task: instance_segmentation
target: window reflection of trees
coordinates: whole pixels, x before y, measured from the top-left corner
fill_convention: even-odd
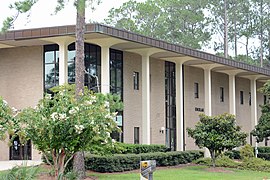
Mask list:
[[[94,92],[98,92],[98,90],[100,86],[100,81],[98,81],[101,77],[101,56],[100,54],[101,50],[99,46],[94,45],[86,43],[85,44],[85,86],[94,91]],[[73,43],[68,46],[68,82],[71,83],[75,83],[75,43]]]

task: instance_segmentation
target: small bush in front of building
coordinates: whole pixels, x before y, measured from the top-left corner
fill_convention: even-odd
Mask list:
[[[258,153],[270,153],[270,147],[266,146],[262,146],[264,147],[258,147]]]
[[[216,166],[218,167],[222,167],[237,168],[239,165],[240,164],[234,161],[228,157],[223,155],[224,156],[219,156],[216,160]],[[210,166],[212,165],[211,158],[200,158],[196,160],[193,162],[197,164]]]
[[[270,153],[258,153],[257,157],[262,159],[270,161]]]
[[[251,145],[247,144],[241,148],[240,151],[240,155],[241,159],[246,159],[253,158],[254,156],[254,149]]]
[[[140,161],[147,160],[156,160],[157,166],[172,166],[180,164],[185,164],[193,161],[201,157],[203,157],[203,152],[201,151],[185,151],[181,152],[165,152],[167,153],[161,152],[150,153],[134,154],[119,154],[112,156],[103,156],[93,155],[89,154],[85,156],[85,164],[87,169],[99,172],[119,172],[132,170],[137,169],[139,169],[140,165]]]
[[[270,162],[264,160],[259,158],[256,158],[252,157],[254,158],[245,159],[241,164],[240,168],[242,169],[255,171],[259,171],[270,172]]]
[[[118,148],[115,149],[117,150],[112,153],[115,154],[119,153],[124,154],[137,154],[144,153],[161,152],[166,152],[170,150],[164,145],[154,145],[156,144],[150,145],[135,144],[117,143]]]
[[[223,154],[226,156],[227,156],[232,159],[240,159],[240,151],[236,150],[230,150],[232,151],[227,151]]]

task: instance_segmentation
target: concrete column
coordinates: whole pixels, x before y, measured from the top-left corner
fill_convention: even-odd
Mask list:
[[[212,114],[211,97],[211,68],[204,68],[204,85],[205,101],[205,107],[204,111],[206,115],[211,116]]]
[[[105,93],[110,93],[110,61],[109,46],[102,46],[101,49],[101,93],[107,94]]]
[[[235,115],[236,115],[236,104],[235,89],[235,74],[229,74],[229,113]]]
[[[256,79],[254,78],[255,79],[250,79],[250,83],[251,97],[251,123],[253,129],[257,124],[257,98],[256,94],[257,90],[256,85]]]
[[[184,149],[184,136],[183,132],[185,131],[184,128],[184,112],[183,108],[184,104],[184,100],[183,96],[184,94],[183,83],[183,63],[181,62],[177,62],[176,65],[176,143],[176,150],[179,151],[183,151]]]
[[[67,46],[68,48],[68,43],[63,41],[63,42],[58,43],[59,47],[59,85],[64,85],[62,84],[68,83],[68,62],[67,64],[68,58],[68,51]]]
[[[150,144],[150,62],[149,55],[147,54],[143,55],[142,56],[142,144]]]

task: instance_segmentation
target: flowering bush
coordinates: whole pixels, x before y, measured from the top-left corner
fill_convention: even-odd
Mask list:
[[[10,108],[7,102],[0,96],[0,140],[4,140],[6,139],[7,131],[10,134],[14,134],[14,126],[17,125],[15,118],[17,116],[18,112],[18,110],[14,108]]]
[[[42,100],[38,104],[35,108],[28,108],[22,111],[18,117],[18,121],[20,124],[20,129],[16,131],[19,132],[21,137],[26,140],[31,139],[36,148],[42,152],[46,158],[49,152],[53,159],[53,164],[55,172],[55,176],[62,175],[68,163],[73,157],[76,152],[90,149],[96,146],[106,148],[114,146],[113,140],[110,136],[111,131],[120,131],[120,130],[114,120],[117,114],[116,110],[122,108],[122,104],[118,96],[107,94],[106,95],[97,93],[95,94],[85,88],[84,93],[77,98],[76,99],[73,85],[64,85],[52,89],[55,95],[46,94]],[[71,157],[68,159],[65,157]]]

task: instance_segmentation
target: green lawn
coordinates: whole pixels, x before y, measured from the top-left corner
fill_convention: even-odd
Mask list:
[[[173,180],[182,180],[180,179],[187,180],[239,180],[263,180],[270,179],[270,173],[262,172],[249,171],[229,169],[230,170],[234,172],[220,173],[222,172],[208,172],[204,169],[208,168],[204,166],[190,166],[192,167],[188,167],[176,169],[167,169],[157,170],[154,174],[154,179],[157,180],[166,180],[164,179]],[[99,180],[133,180],[131,179],[138,180],[139,178],[139,174],[137,173],[129,173],[125,174],[90,174],[91,176],[95,176],[99,178]]]

